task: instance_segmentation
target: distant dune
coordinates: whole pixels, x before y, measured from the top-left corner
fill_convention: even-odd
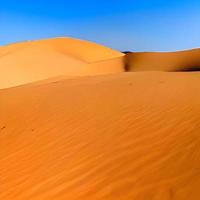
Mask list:
[[[91,42],[70,38],[52,38],[54,39],[49,39],[25,42],[17,43],[0,47],[0,88],[6,88],[13,87],[41,80],[62,76],[91,76],[103,74],[118,73],[126,71],[195,71],[200,70],[200,49],[176,52],[169,52],[165,53],[157,52],[144,52],[136,53],[126,52],[122,53],[100,45]]]
[[[34,41],[14,44],[6,46],[0,47],[0,88],[5,88],[15,86],[49,78],[57,76],[76,76],[91,75],[113,73],[120,72],[124,71],[123,54],[119,52],[97,44],[85,41],[69,38],[57,38],[53,39]]]
[[[200,49],[194,49],[192,50],[181,51],[173,52],[146,52],[132,53],[128,53],[126,56],[126,63],[127,63],[126,67],[127,71],[200,71]]]
[[[44,84],[28,85],[15,88],[0,90],[0,97],[0,175],[0,199],[5,200],[97,200],[131,200],[136,199],[147,200],[151,199],[156,200],[198,200],[200,196],[200,183],[199,166],[200,140],[199,136],[200,124],[200,74],[196,73],[146,73],[128,73],[80,78],[54,80]]]

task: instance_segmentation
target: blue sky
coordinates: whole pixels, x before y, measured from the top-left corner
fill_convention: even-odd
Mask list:
[[[123,0],[33,0],[0,0],[0,45],[21,41],[53,37],[68,36],[93,41],[123,51],[167,51],[191,48],[200,47],[200,1],[196,0]]]

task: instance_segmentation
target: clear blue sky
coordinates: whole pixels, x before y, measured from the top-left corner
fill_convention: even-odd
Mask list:
[[[66,36],[74,37],[93,41],[119,50],[146,51],[166,51],[200,47],[200,0],[108,0],[0,0],[0,45],[20,41],[45,38],[53,37]]]

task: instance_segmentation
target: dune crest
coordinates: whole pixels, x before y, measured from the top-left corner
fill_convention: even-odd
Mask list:
[[[0,88],[6,88],[28,83],[53,77],[60,76],[74,76],[95,75],[100,74],[115,73],[124,71],[124,62],[122,53],[100,45],[90,42],[69,38],[53,38],[55,39],[50,39],[26,42],[18,43],[0,47]]]
[[[129,71],[200,71],[200,49],[194,49],[190,50],[173,52],[148,52],[128,53],[126,55],[126,70]]]

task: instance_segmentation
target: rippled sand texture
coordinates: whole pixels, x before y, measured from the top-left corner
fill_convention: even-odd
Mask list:
[[[200,113],[200,73],[140,72],[142,73],[125,73],[68,79],[63,78],[12,88],[0,90],[0,199],[5,200],[137,200],[200,200],[200,194]]]

